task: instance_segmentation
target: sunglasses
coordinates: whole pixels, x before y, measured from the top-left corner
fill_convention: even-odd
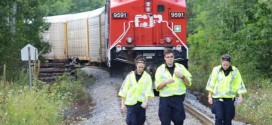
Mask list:
[[[222,60],[226,61],[230,61],[230,57],[226,56],[228,57],[222,57]]]
[[[137,63],[145,63],[145,61],[137,61]]]

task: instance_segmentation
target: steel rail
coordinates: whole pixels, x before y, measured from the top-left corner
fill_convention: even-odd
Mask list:
[[[185,100],[184,103],[185,111],[187,112],[197,119],[204,125],[214,125],[214,120],[208,116],[206,115],[202,112],[190,105],[190,102],[189,102]]]

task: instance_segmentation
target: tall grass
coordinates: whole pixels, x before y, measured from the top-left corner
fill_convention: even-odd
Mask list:
[[[57,112],[61,110],[61,101],[57,102],[55,101],[51,101],[47,94],[46,88],[38,91],[32,90],[30,88],[26,87],[20,89],[16,91],[13,90],[9,91],[8,98],[8,99],[4,106],[6,111],[6,119],[4,124],[9,125],[36,125],[40,124],[49,125],[55,125],[60,124],[62,120],[62,116]]]
[[[243,116],[255,124],[262,125],[271,125],[272,123],[272,111],[269,109],[272,109],[272,104],[271,106],[272,99],[272,95],[271,91],[272,87],[271,84],[271,80],[263,80],[259,83],[264,85],[260,88],[255,87],[255,88],[250,87],[248,90],[248,94],[242,104],[238,104],[236,109],[238,114],[242,115]]]
[[[3,125],[56,125],[63,124],[64,117],[63,115],[65,108],[69,106],[70,104],[84,96],[86,94],[88,94],[84,92],[84,84],[87,80],[90,84],[93,80],[91,79],[86,80],[87,76],[80,71],[78,79],[66,75],[58,78],[58,80],[51,86],[40,81],[36,79],[32,80],[34,85],[32,89],[28,87],[28,81],[27,76],[23,75],[16,81],[9,83],[4,94],[2,88],[0,91],[0,124]]]

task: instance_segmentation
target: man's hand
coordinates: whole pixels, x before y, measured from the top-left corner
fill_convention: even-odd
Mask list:
[[[163,88],[168,84],[174,83],[176,81],[173,79],[168,79],[168,80],[161,82],[157,88],[157,90],[159,90]]]
[[[165,81],[165,84],[170,84],[175,82],[175,80],[173,79],[169,79]]]

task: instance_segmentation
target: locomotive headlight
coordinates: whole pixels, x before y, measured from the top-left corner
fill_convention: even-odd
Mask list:
[[[127,37],[127,39],[126,40],[128,44],[131,44],[133,42],[133,38],[131,37]]]
[[[146,2],[146,6],[149,7],[151,6],[151,2]]]
[[[173,42],[172,41],[171,37],[165,37],[165,42],[169,44],[169,43]]]
[[[116,48],[116,52],[120,52],[122,50],[122,46],[121,45],[117,45]]]
[[[180,44],[176,46],[176,50],[180,52],[182,52],[182,48]]]
[[[151,12],[151,8],[150,7],[146,7],[146,12],[149,12],[147,13]]]

